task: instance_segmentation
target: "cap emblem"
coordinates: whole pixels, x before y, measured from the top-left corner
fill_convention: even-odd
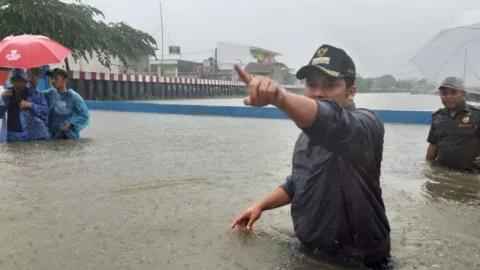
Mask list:
[[[324,69],[324,72],[332,76],[337,77],[341,75],[340,73],[332,70],[328,70]]]
[[[318,57],[313,59],[312,60],[312,65],[324,64],[328,65],[330,62],[330,57]]]
[[[324,56],[328,51],[328,48],[326,47],[322,48],[319,48],[317,52],[317,56],[320,57]]]

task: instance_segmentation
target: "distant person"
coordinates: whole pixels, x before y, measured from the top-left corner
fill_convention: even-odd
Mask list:
[[[31,84],[32,82],[32,87],[36,90],[42,92],[51,88],[49,78],[46,74],[47,73],[49,69],[47,65],[42,66],[34,68],[28,70],[27,73],[30,78]]]
[[[38,87],[39,78],[41,77],[41,69],[37,68],[32,68],[27,70],[27,75],[29,79],[31,89],[39,90]]]
[[[30,87],[30,83],[26,72],[22,69],[12,69],[5,85],[5,89],[0,100],[0,117],[3,121],[0,130],[0,142],[8,141],[12,142],[17,141],[43,140],[49,138],[49,134],[47,126],[48,114],[48,107],[47,102],[43,95]]]
[[[293,155],[291,175],[287,177],[286,182],[262,200],[248,208],[233,222],[232,227],[238,226],[250,229],[263,212],[290,204],[295,235],[314,256],[320,258],[333,257],[343,262],[351,262],[358,266],[379,269],[389,269],[392,265],[390,257],[390,227],[386,214],[380,184],[381,165],[383,152],[384,130],[383,124],[375,113],[366,109],[355,109],[353,99],[357,89],[355,85],[356,73],[354,62],[344,50],[328,45],[322,45],[313,56],[308,65],[301,68],[296,75],[299,80],[306,79],[305,96],[294,94],[280,88],[278,83],[266,77],[258,76],[251,78],[240,66],[235,66],[238,74],[247,85],[250,95],[243,101],[246,105],[260,107],[272,104],[289,116],[302,131],[296,143]]]
[[[80,132],[88,126],[90,119],[90,115],[84,100],[79,94],[72,89],[67,89],[68,77],[68,73],[64,70],[57,68],[47,72],[46,74],[51,77],[53,88],[50,89],[43,92],[47,98],[49,109],[49,113],[48,126],[53,139],[76,139],[80,137]]]
[[[480,109],[471,105],[467,104],[465,99],[466,93],[464,83],[462,79],[455,77],[447,77],[442,83],[439,88],[440,98],[445,108],[439,109],[432,114],[432,122],[428,136],[426,141],[429,143],[426,154],[426,159],[432,161],[436,164],[452,169],[460,171],[477,173],[480,172],[480,164],[476,164],[476,159],[480,154]]]

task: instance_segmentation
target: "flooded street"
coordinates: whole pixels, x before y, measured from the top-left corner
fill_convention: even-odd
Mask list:
[[[231,222],[243,210],[281,184],[290,171],[292,150],[299,131],[292,122],[284,120],[204,117],[105,112],[93,111],[91,124],[81,140],[0,145],[1,182],[0,187],[0,270],[19,269],[163,269],[337,269],[306,259],[291,239],[293,229],[288,206],[265,213],[250,233],[230,229]],[[386,125],[386,132],[382,179],[383,192],[392,231],[392,253],[400,269],[480,269],[480,177],[453,173],[427,165],[424,160],[428,126]]]

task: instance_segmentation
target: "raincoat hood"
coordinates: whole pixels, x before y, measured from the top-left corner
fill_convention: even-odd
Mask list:
[[[31,88],[31,84],[27,74],[25,70],[23,69],[17,68],[15,68],[11,70],[9,75],[4,85],[4,88],[7,89],[13,87],[12,80],[12,78],[16,77],[20,77],[24,79],[27,83],[26,87],[29,88]]]

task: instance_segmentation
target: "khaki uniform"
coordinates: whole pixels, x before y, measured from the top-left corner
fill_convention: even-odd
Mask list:
[[[480,172],[480,168],[474,165],[475,158],[480,156],[480,108],[472,106],[464,102],[460,111],[453,116],[444,108],[438,110],[432,114],[432,123],[427,140],[431,144],[437,146],[438,150],[438,155],[435,162],[441,165],[455,170],[475,172]]]

